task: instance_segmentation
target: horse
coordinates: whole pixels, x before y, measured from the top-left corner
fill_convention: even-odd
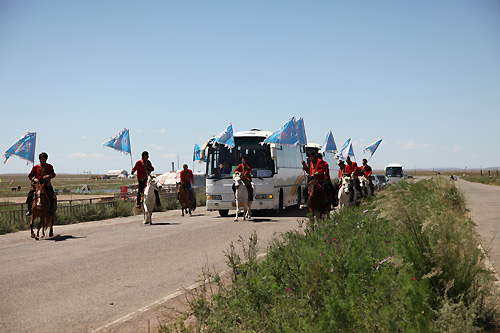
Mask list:
[[[184,216],[186,212],[186,214],[192,215],[192,211],[194,211],[195,207],[195,202],[193,202],[191,193],[188,188],[184,182],[178,182],[177,185],[177,198],[181,206],[181,216]]]
[[[54,201],[53,213],[52,217],[49,213],[50,205],[50,200],[46,190],[46,183],[42,181],[34,184],[34,190],[35,188],[34,197],[32,203],[32,211],[30,224],[31,234],[31,238],[39,239],[40,228],[42,230],[42,234],[41,238],[45,238],[45,230],[50,228],[49,233],[49,237],[53,237],[53,226],[55,218],[55,213],[57,206],[57,200]],[[33,230],[33,226],[35,218],[39,218],[39,222],[36,237]]]
[[[152,225],[152,216],[153,210],[155,203],[155,195],[154,190],[161,190],[162,186],[159,184],[159,180],[153,175],[149,175],[148,178],[147,185],[144,190],[143,197],[144,219],[144,224],[148,224]]]
[[[329,213],[327,200],[328,200],[325,190],[319,183],[317,179],[313,177],[308,184],[308,204],[309,212],[312,214],[313,218],[317,218],[321,219],[325,214]]]
[[[361,190],[364,197],[366,197],[373,194],[370,185],[369,180],[364,176],[360,176],[358,177],[360,184]]]
[[[344,177],[340,178],[341,183],[339,187],[338,196],[338,200],[339,204],[338,205],[339,209],[345,206],[348,206],[350,202],[350,191],[355,189],[351,189],[349,184],[350,178],[348,177]]]
[[[242,179],[240,172],[235,172],[233,175],[234,186],[235,190],[236,212],[236,216],[234,220],[235,222],[238,221],[238,217],[241,205],[243,208],[243,220],[251,220],[251,207],[252,201],[250,201],[248,190],[245,184]],[[252,183],[252,188],[255,185]],[[255,193],[255,188],[253,192]]]

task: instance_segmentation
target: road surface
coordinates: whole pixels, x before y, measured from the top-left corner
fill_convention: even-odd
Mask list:
[[[292,210],[280,217],[264,216],[255,218],[250,222],[233,222],[234,215],[221,219],[216,212],[208,212],[203,208],[198,208],[191,217],[180,217],[180,211],[172,211],[153,214],[154,226],[142,225],[142,216],[121,218],[54,227],[55,238],[37,241],[30,238],[29,230],[0,236],[0,332],[90,332],[105,327],[99,331],[112,331],[113,325],[107,325],[128,315],[133,316],[138,310],[147,308],[152,304],[159,304],[169,296],[198,281],[203,267],[207,265],[221,272],[228,269],[223,251],[227,251],[232,240],[236,244],[241,235],[246,241],[252,232],[256,229],[262,253],[275,234],[298,228],[298,220],[302,220],[306,214],[305,210]]]
[[[469,215],[476,224],[475,228],[480,236],[481,243],[488,255],[490,262],[498,274],[500,271],[500,186],[488,185],[460,180],[458,182],[460,188],[464,194],[467,203],[466,205],[469,210]]]

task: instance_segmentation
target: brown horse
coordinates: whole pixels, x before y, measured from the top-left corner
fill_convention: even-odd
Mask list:
[[[54,213],[51,217],[49,213],[50,206],[50,202],[49,197],[46,190],[46,182],[38,182],[34,184],[34,196],[32,204],[32,210],[30,226],[31,230],[31,237],[38,240],[39,238],[40,229],[42,229],[42,234],[41,238],[45,238],[45,229],[50,229],[49,233],[49,237],[53,237],[53,225],[55,217],[55,213],[57,205],[56,201],[54,201],[54,207],[53,211]],[[35,218],[39,218],[39,222],[36,237],[33,230],[33,226]]]
[[[313,216],[313,218],[317,218],[321,219],[328,211],[328,206],[327,199],[325,191],[316,178],[312,178],[308,184],[308,205],[309,211]]]
[[[177,197],[181,207],[182,216],[184,216],[184,213],[189,213],[190,217],[192,213],[192,210],[194,210],[194,204],[191,198],[191,194],[184,182],[178,182],[177,185]]]

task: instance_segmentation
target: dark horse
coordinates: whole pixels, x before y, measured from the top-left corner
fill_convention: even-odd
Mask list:
[[[32,210],[30,226],[31,230],[31,237],[38,240],[39,238],[40,229],[42,229],[42,234],[41,238],[45,238],[45,229],[50,229],[49,233],[49,237],[53,237],[53,225],[55,217],[55,213],[57,206],[57,202],[58,201],[54,200],[53,214],[51,215],[49,214],[50,204],[50,200],[46,190],[46,183],[42,181],[43,182],[38,182],[33,185],[34,189],[34,197],[32,203]],[[39,218],[39,222],[36,237],[33,231],[33,226],[35,218]]]
[[[312,178],[308,184],[308,205],[309,211],[313,216],[313,218],[317,218],[321,219],[324,215],[328,213],[328,207],[327,196],[324,189],[316,178]]]
[[[187,187],[184,182],[178,182],[177,185],[177,197],[181,207],[182,216],[184,216],[184,213],[189,213],[190,217],[192,212],[195,208],[195,205],[192,199],[191,193]]]

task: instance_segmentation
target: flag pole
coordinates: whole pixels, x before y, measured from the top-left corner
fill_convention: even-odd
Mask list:
[[[131,166],[133,170],[134,166],[132,156],[131,145],[130,136],[130,132],[129,134],[129,138],[130,154]],[[126,130],[129,132],[129,129]]]

